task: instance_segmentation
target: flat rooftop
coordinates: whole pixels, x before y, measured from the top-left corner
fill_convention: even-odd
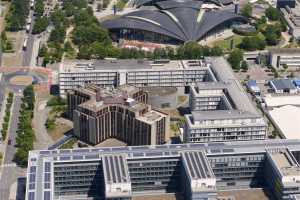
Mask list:
[[[194,121],[213,120],[232,119],[236,119],[253,118],[257,118],[257,115],[247,111],[231,110],[218,110],[212,111],[208,110],[210,111],[193,111],[191,115],[192,116]]]
[[[266,95],[264,98],[265,103],[267,107],[278,107],[288,105],[300,106],[300,95],[290,95],[278,96]]]
[[[272,54],[300,54],[300,48],[272,48],[268,51]]]
[[[206,65],[200,60],[189,60],[185,61],[181,60],[155,60],[157,61],[130,59],[113,59],[109,60],[67,60],[60,64],[60,72],[69,73],[67,72],[73,73],[79,72],[98,71],[124,71],[131,70],[129,71],[150,70],[170,70],[175,69],[173,70],[185,69],[206,68]]]
[[[289,150],[285,149],[277,152],[268,152],[268,154],[271,158],[275,165],[282,175],[283,176],[290,176],[297,175],[297,177],[300,173],[300,167],[295,162],[292,158],[292,155],[287,151]]]
[[[212,119],[223,119],[230,118],[228,119],[249,118],[254,118],[261,117],[261,115],[251,101],[247,95],[244,89],[238,80],[235,76],[231,68],[224,58],[218,57],[212,58],[206,58],[205,62],[210,64],[212,73],[212,78],[216,81],[199,83],[195,86],[200,90],[210,90],[221,89],[223,90],[223,94],[231,105],[232,109],[227,110],[205,111],[197,111],[191,113],[195,121],[198,121]],[[198,93],[201,97],[203,95]]]
[[[300,125],[299,121],[300,117],[300,107],[293,106],[291,105],[286,105],[288,106],[283,106],[279,108],[275,108],[271,110],[269,110],[269,114],[272,120],[283,135],[286,139],[300,139]]]
[[[154,110],[152,110],[138,117],[138,119],[147,123],[151,123],[161,119],[163,117],[161,116],[166,116],[168,115],[161,112]]]

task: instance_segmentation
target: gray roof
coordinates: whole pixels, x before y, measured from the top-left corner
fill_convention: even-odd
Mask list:
[[[187,156],[195,161],[190,160],[192,165],[187,171],[191,173],[195,173],[195,178],[200,177],[205,177],[214,176],[211,170],[209,162],[205,159],[219,155],[235,155],[257,153],[266,154],[268,150],[275,149],[287,149],[292,152],[296,151],[300,151],[300,140],[292,140],[272,139],[274,140],[251,141],[237,142],[215,143],[193,144],[174,144],[146,146],[111,147],[95,148],[69,149],[51,150],[41,150],[31,151],[29,154],[27,174],[27,181],[26,200],[47,200],[46,196],[42,199],[42,195],[49,192],[49,199],[53,200],[52,194],[53,188],[54,184],[51,184],[49,190],[43,187],[48,180],[41,178],[47,173],[53,174],[52,166],[54,164],[73,162],[88,162],[101,160],[105,157],[110,159],[113,158],[115,164],[113,164],[115,169],[108,169],[109,165],[108,164],[103,170],[113,170],[125,178],[121,183],[127,182],[129,176],[128,173],[128,163],[121,163],[125,161],[144,159],[145,160],[156,157],[160,158],[167,157],[172,157]],[[116,169],[115,160],[119,158],[118,163],[120,164]],[[49,178],[49,183],[53,183],[53,178]],[[122,167],[125,171],[125,177],[122,170]],[[200,153],[191,153],[196,151]],[[196,160],[201,159],[200,162]],[[205,170],[200,172],[199,170]],[[29,186],[34,185],[34,187]]]
[[[205,179],[214,177],[214,174],[208,161],[204,153],[200,151],[186,151],[181,153],[184,165],[188,174],[189,179],[193,180],[194,179]]]
[[[213,111],[193,111],[191,115],[187,115],[194,118],[193,119],[194,121],[213,120],[235,119],[243,119],[254,118],[252,119],[259,117],[258,114],[252,113],[248,111],[230,110],[217,110]]]
[[[121,29],[130,29],[141,30],[158,33],[178,40],[182,42],[191,41],[198,41],[207,33],[216,27],[229,21],[237,21],[246,22],[247,19],[231,12],[221,10],[217,11],[211,11],[209,12],[201,9],[202,2],[196,1],[192,1],[178,2],[170,0],[156,3],[157,10],[140,10],[132,12],[116,19],[108,20],[103,22],[103,26],[110,30]],[[202,18],[200,14],[198,14],[203,11]]]
[[[272,54],[300,54],[300,48],[273,48],[269,49],[269,52]]]
[[[140,7],[146,5],[152,5],[158,2],[162,2],[166,0],[135,0],[134,3],[134,4],[136,7]],[[221,5],[227,5],[233,3],[233,0],[201,0],[197,1],[195,0],[196,2],[205,3],[213,3],[220,6]],[[182,1],[177,0],[177,2],[188,2],[185,0],[180,0]]]
[[[289,79],[273,79],[275,80],[271,80],[270,82],[273,87],[277,90],[293,89],[296,89],[295,85],[291,82],[293,81]]]

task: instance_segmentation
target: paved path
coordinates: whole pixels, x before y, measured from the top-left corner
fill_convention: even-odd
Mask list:
[[[16,165],[13,161],[14,155],[16,151],[16,146],[15,148],[16,141],[16,137],[17,133],[16,133],[18,126],[18,121],[21,102],[21,96],[15,94],[12,113],[9,130],[8,133],[8,138],[10,138],[12,142],[11,145],[7,145],[6,147],[6,151],[4,157],[4,162],[2,168],[2,173],[0,179],[0,199],[3,200],[8,200],[10,196],[15,198],[17,196],[15,191],[10,192],[10,187],[14,184],[18,184],[18,178],[20,177],[24,177],[25,175],[25,169],[16,166]],[[18,194],[19,198],[21,196],[24,191],[25,190],[20,190],[20,194]],[[19,199],[18,197],[17,200]]]
[[[47,149],[49,145],[53,144],[54,142],[47,132],[46,128],[45,127],[45,123],[47,119],[49,111],[49,108],[46,107],[46,101],[39,101],[41,102],[37,102],[37,105],[35,110],[35,114],[33,120],[33,125],[35,132],[36,140],[34,144],[34,149]]]

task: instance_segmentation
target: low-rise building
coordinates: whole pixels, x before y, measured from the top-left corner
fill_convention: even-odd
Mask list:
[[[275,93],[280,94],[286,93],[291,94],[296,94],[298,91],[296,87],[291,79],[275,79],[270,81],[269,82],[269,83]]]
[[[83,88],[74,89],[68,93],[68,110],[73,120],[74,128],[74,134],[81,140],[94,145],[99,143],[109,138],[115,138],[125,142],[129,145],[145,145],[162,144],[166,142],[168,138],[169,128],[169,115],[160,111],[152,109],[150,105],[146,104],[147,100],[147,93],[139,89],[132,86],[123,85],[117,89],[104,89],[94,85],[89,85]]]
[[[298,48],[274,48],[269,50],[269,63],[276,69],[283,69],[283,68],[285,65],[289,67],[291,69],[300,67],[300,49]],[[299,28],[299,37],[300,35],[300,26]],[[299,23],[300,25],[300,21],[299,19]]]
[[[259,140],[266,139],[266,123],[263,118],[258,112],[246,94],[242,86],[236,78],[227,62],[221,58],[215,58],[210,60],[213,73],[212,78],[213,82],[199,83],[195,86],[191,86],[190,93],[190,104],[191,114],[185,115],[186,122],[184,134],[184,141],[189,143],[208,142],[217,142],[241,140]]]
[[[269,110],[268,111],[269,118],[273,124],[276,129],[278,131],[282,138],[289,139],[300,139],[300,125],[299,121],[300,111],[300,107],[295,106],[291,105],[287,105],[277,108],[273,108]]]

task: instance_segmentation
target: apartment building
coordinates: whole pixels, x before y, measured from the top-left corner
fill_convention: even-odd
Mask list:
[[[142,90],[132,86],[123,85],[116,89],[106,89],[93,85],[86,85],[88,86],[76,89],[67,93],[69,117],[73,119],[74,129],[74,134],[81,140],[94,145],[100,143],[109,138],[115,138],[127,143],[129,145],[144,145],[163,144],[168,140],[169,126],[169,115],[160,111],[152,109],[150,105],[146,104],[147,100],[148,94]]]
[[[216,199],[218,191],[226,190],[265,187],[272,190],[278,200],[296,198],[300,193],[300,183],[299,179],[300,169],[299,165],[300,157],[300,140],[283,140],[276,139],[260,141],[244,141],[220,143],[188,144],[175,144],[144,146],[112,147],[83,149],[40,150],[30,152],[28,162],[27,175],[26,200],[57,200],[62,199],[66,200],[83,199],[87,200],[114,199],[130,200],[134,197],[140,197],[152,195],[163,195],[167,193],[174,193],[182,196],[187,200],[193,200]]]
[[[183,88],[198,82],[208,81],[210,70],[208,66],[200,60],[190,61],[181,61],[159,60],[154,61],[140,60],[98,60],[96,61],[66,61],[61,64],[59,71],[59,79],[60,95],[64,97],[67,91],[75,88],[79,86],[83,86],[88,83],[92,83],[104,87],[117,87],[124,84],[133,85],[137,87],[149,87],[160,86],[165,87],[170,86]]]
[[[262,116],[256,109],[250,100],[239,82],[235,77],[228,63],[222,58],[216,58],[212,59],[206,59],[206,63],[210,63],[212,72],[210,79],[213,81],[198,83],[190,88],[190,104],[191,114],[185,115],[186,123],[183,138],[184,142],[190,143],[207,142],[217,142],[243,140],[259,140],[266,139],[267,135],[266,134],[267,125]]]

